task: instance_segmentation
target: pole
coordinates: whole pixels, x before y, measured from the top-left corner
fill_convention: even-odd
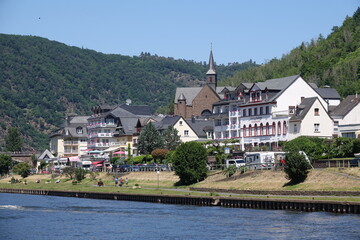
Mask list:
[[[157,188],[159,189],[159,177],[160,171],[157,171],[157,174],[158,186]]]

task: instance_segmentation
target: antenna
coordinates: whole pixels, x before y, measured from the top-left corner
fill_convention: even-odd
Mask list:
[[[132,100],[130,99],[126,99],[126,105],[130,105],[132,102]]]

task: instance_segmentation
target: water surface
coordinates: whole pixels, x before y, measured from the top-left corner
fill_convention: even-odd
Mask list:
[[[209,207],[161,204],[125,201],[85,199],[49,196],[13,194],[0,193],[0,239],[38,239],[42,240],[59,239],[63,240],[86,239],[360,239],[360,216],[353,214],[338,214],[322,212],[300,212],[294,211]]]

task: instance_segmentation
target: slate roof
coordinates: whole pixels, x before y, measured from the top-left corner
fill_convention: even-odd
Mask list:
[[[331,116],[338,116],[343,117],[347,115],[354,107],[358,105],[359,101],[359,97],[358,97],[355,95],[349,95],[330,113]]]
[[[314,88],[314,89],[322,98],[327,99],[338,99],[340,100],[341,98],[339,94],[336,90],[335,88]]]
[[[174,103],[178,103],[178,100],[181,96],[181,98],[185,97],[187,106],[188,105],[192,105],[192,103],[194,99],[203,88],[204,87],[185,87],[181,88],[176,88]],[[216,92],[220,98],[224,98],[223,97],[222,91],[224,90],[224,88],[232,89],[236,89],[233,87],[229,87],[219,86],[221,87],[216,87]]]
[[[153,113],[152,108],[150,106],[146,105],[129,105],[124,104],[117,106],[125,110],[135,115],[142,116],[151,116]]]
[[[203,120],[195,119],[193,122],[192,119],[187,119],[186,121],[188,124],[196,134],[199,138],[206,138],[207,136],[206,131],[204,130],[209,130],[213,129],[213,122],[210,120]]]
[[[294,114],[290,119],[290,121],[302,121],[305,117],[311,108],[311,107],[317,99],[317,97],[313,97],[309,98],[304,98],[300,105],[299,104],[295,112],[295,116]]]
[[[259,82],[255,83],[261,90],[265,90],[265,88],[273,90],[282,90],[286,88],[298,78],[300,77],[299,75],[296,75],[292,76],[284,77],[282,78],[270,79],[263,82]]]
[[[153,124],[157,130],[165,130],[170,126],[174,126],[174,124],[182,117],[180,116],[168,116],[164,118],[161,121],[153,123]]]
[[[64,122],[62,132],[64,134],[65,138],[66,136],[71,137],[82,137],[86,138],[87,136],[87,128],[86,128],[88,121],[87,123],[87,118],[88,120],[89,116],[70,116],[69,119]],[[76,129],[79,127],[83,128],[82,129],[82,133],[78,133]]]

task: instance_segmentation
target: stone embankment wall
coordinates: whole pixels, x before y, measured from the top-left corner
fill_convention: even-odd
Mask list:
[[[360,214],[360,202],[346,202],[326,201],[304,200],[278,199],[273,199],[267,198],[263,199],[255,198],[226,197],[212,196],[207,197],[197,196],[183,196],[161,195],[128,194],[124,193],[109,193],[87,192],[58,191],[48,190],[16,189],[0,188],[0,193],[13,193],[22,194],[45,195],[68,197],[88,198],[97,199],[116,200],[137,201],[159,203],[188,205],[209,206],[215,206],[239,208],[271,209],[276,210],[318,211],[322,211],[340,213],[349,213]]]

